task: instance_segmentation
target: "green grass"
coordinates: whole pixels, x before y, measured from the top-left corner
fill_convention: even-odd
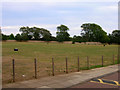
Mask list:
[[[69,72],[76,71],[77,71],[77,59],[79,55],[80,61],[80,65],[81,69],[86,69],[87,66],[86,61],[86,57],[89,56],[90,65],[91,67],[89,68],[97,68],[101,66],[101,62],[102,54],[104,57],[104,65],[111,65],[112,63],[113,53],[115,56],[115,64],[117,61],[117,52],[118,46],[116,45],[106,45],[105,47],[102,45],[88,45],[72,44],[56,43],[52,43],[46,44],[48,43],[32,42],[3,42],[2,45],[2,50],[3,72],[3,83],[7,83],[11,82],[12,78],[12,61],[13,57],[15,60],[15,64],[16,80],[19,81],[26,80],[34,78],[34,58],[37,58],[37,65],[38,77],[48,76],[52,75],[51,70],[51,62],[52,58],[54,58],[55,66],[55,74],[61,74],[65,73],[65,60],[66,56],[68,59],[68,68]],[[18,52],[14,52],[13,50],[14,48],[18,48],[19,50]],[[22,77],[23,74],[27,76],[26,77]]]

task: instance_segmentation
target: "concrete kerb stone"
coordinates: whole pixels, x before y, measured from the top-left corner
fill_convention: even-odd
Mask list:
[[[55,88],[65,88],[65,85],[64,85],[60,83],[58,83],[54,84],[48,85],[48,87]]]
[[[8,88],[28,88],[27,85],[17,83],[15,84],[11,84],[5,86]]]

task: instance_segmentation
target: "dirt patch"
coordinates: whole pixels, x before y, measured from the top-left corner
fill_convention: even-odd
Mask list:
[[[97,42],[84,42],[80,43],[76,42],[75,44],[79,44],[86,45],[84,44],[89,45],[101,45],[103,43]],[[35,42],[46,43],[46,41],[41,41],[33,40],[29,40],[26,42]],[[72,44],[72,41],[64,41],[66,42],[62,42],[65,44]],[[15,40],[8,40],[6,41],[2,41],[5,42],[18,42]],[[51,41],[48,43],[60,43],[56,41],[55,41]]]

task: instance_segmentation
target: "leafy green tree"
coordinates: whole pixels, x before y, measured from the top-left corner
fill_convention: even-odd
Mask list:
[[[94,24],[88,23],[86,23],[81,26],[82,30],[81,34],[85,41],[87,41],[92,42],[90,41],[96,42],[100,42],[105,43],[109,41],[109,37],[108,37],[106,32],[98,25],[93,23]]]
[[[19,31],[22,32],[23,38],[25,35],[25,38],[26,36],[25,41],[27,37],[30,41],[32,38],[32,37],[36,37],[34,38],[37,39],[37,35],[36,34],[38,30],[36,30],[37,28],[36,27],[30,28],[28,26],[26,27],[21,27]]]
[[[33,36],[31,35],[27,35],[29,40],[33,40],[32,39]]]
[[[108,44],[110,44],[114,43],[114,38],[113,40],[112,34],[109,34],[108,36],[110,40],[109,40]]]
[[[56,37],[52,36],[50,37],[51,39],[49,40],[53,41],[57,41]]]
[[[41,33],[40,28],[34,27],[30,29],[34,30],[33,31],[33,36],[35,40],[40,40],[41,36],[42,36]]]
[[[32,31],[33,33],[33,30],[32,29],[27,26],[28,27],[21,27],[19,31],[22,32],[23,36],[24,38],[25,36],[25,40],[24,40],[25,42],[27,38],[28,39],[31,40],[33,35]]]
[[[48,30],[43,28],[33,27],[29,28],[28,26],[26,27],[21,27],[20,29],[20,33],[21,31],[24,36],[26,41],[26,39],[32,40],[30,39],[38,40],[42,40],[42,39],[46,41],[49,41],[51,36],[51,34]]]
[[[44,40],[48,42],[51,41],[51,34],[48,30],[41,28],[42,33],[41,33],[43,37]]]
[[[9,39],[8,37],[9,40],[14,40],[15,38],[13,34],[9,35]]]
[[[77,42],[81,43],[82,39],[82,38],[83,37],[79,36],[74,35],[72,41],[73,42]]]
[[[28,35],[26,33],[22,33],[21,36],[22,41],[28,41],[29,39]]]
[[[57,36],[56,37],[59,42],[67,41],[71,38],[68,37],[70,36],[68,32],[66,32],[70,29],[68,27],[64,25],[61,25],[57,27],[57,33],[56,31]]]
[[[19,31],[28,35],[30,33],[30,29],[27,25],[27,27],[21,27]]]
[[[113,43],[115,43],[120,44],[120,30],[114,30],[110,36],[112,37],[110,38]]]
[[[29,39],[28,35],[25,33],[21,33],[23,34],[18,34],[15,36],[15,40],[18,41],[28,41]]]
[[[15,36],[15,40],[18,41],[22,41],[22,38],[20,34],[18,34]]]
[[[103,34],[103,35],[100,40],[101,43],[109,43],[110,39],[107,35],[108,34]]]
[[[8,38],[8,36],[3,34],[2,35],[2,40],[6,41]]]

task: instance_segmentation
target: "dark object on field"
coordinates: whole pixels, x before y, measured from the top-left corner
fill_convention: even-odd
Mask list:
[[[105,46],[105,45],[104,44],[104,46]]]
[[[18,51],[17,47],[16,49],[15,47],[14,51]]]

